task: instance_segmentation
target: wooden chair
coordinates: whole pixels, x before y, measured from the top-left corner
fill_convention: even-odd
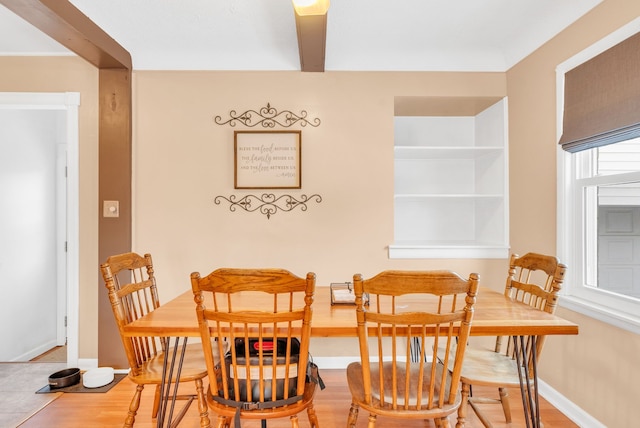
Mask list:
[[[210,409],[218,415],[217,428],[229,427],[233,419],[236,427],[240,427],[240,419],[260,419],[265,427],[266,421],[275,418],[289,417],[293,428],[298,428],[298,413],[306,409],[311,427],[319,427],[313,404],[316,383],[305,381],[308,367],[312,304],[315,286],[315,273],[308,273],[305,280],[282,269],[219,269],[202,278],[198,272],[190,274],[200,332],[209,375],[209,386],[206,396]],[[222,345],[227,340],[231,346],[225,357],[217,359],[215,355],[226,355]]]
[[[447,370],[448,358],[441,362],[437,359],[437,350],[440,345],[449,350],[455,344],[456,336],[465,343],[469,335],[478,284],[478,275],[473,273],[467,281],[450,271],[385,271],[365,281],[360,274],[354,275],[354,284],[358,333],[361,361],[352,363],[347,367],[347,378],[352,397],[352,402],[346,426],[352,428],[356,426],[359,408],[369,412],[368,428],[374,428],[378,416],[409,419],[433,419],[437,427],[450,427],[448,417],[457,410],[461,402],[459,382],[466,347],[460,347],[452,357],[452,370]],[[370,300],[368,308],[363,302],[363,296],[367,292]]]
[[[133,321],[157,309],[160,305],[151,255],[146,253],[143,257],[135,253],[126,253],[109,257],[105,263],[101,265],[101,272],[107,288],[113,312],[121,337],[130,368],[129,377],[137,386],[130,404],[124,427],[132,427],[140,404],[141,395],[145,385],[155,385],[155,395],[151,418],[164,417],[161,407],[161,389],[164,359],[169,338],[139,337],[128,337],[123,334],[123,328]],[[172,398],[188,400],[183,410],[185,412],[193,400],[197,397],[201,427],[208,427],[210,423],[204,392],[203,381],[207,374],[206,365],[200,343],[187,346],[178,383],[195,381],[195,395],[177,395]],[[177,423],[185,414],[179,412],[176,419]],[[167,355],[171,356],[174,350],[169,350]],[[174,383],[176,377],[174,372],[172,380]]]
[[[514,342],[511,336],[504,347],[502,337],[497,337],[494,349],[481,349],[469,346],[467,350],[461,378],[463,402],[459,409],[457,428],[465,426],[468,403],[485,427],[491,428],[492,424],[480,410],[478,404],[502,404],[506,422],[511,423],[511,413],[508,394],[508,387],[520,387],[520,379],[514,355]],[[555,313],[558,296],[566,269],[555,257],[533,253],[528,253],[523,256],[512,255],[505,290],[505,295],[515,300],[522,302],[542,311]],[[472,385],[494,386],[498,388],[499,398],[472,396]],[[525,339],[525,357],[531,367],[532,355],[531,336]],[[536,354],[539,359],[544,343],[544,336],[536,336]]]

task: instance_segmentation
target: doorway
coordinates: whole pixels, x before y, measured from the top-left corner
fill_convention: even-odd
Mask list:
[[[0,93],[0,120],[3,124],[0,136],[0,148],[4,164],[0,172],[0,206],[4,222],[0,247],[0,282],[4,284],[1,316],[3,325],[13,327],[1,329],[3,348],[11,350],[2,355],[1,361],[27,361],[54,346],[67,344],[67,364],[74,366],[78,363],[79,266],[78,259],[79,232],[78,157],[78,93]]]

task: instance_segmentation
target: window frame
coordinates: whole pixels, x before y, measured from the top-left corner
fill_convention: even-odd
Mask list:
[[[560,306],[626,330],[640,334],[640,303],[635,299],[608,291],[588,286],[585,272],[590,262],[584,263],[586,249],[595,249],[597,229],[595,212],[584,212],[585,186],[629,182],[629,180],[640,181],[640,172],[578,179],[576,174],[585,158],[584,154],[567,152],[558,145],[557,152],[557,256],[569,266],[559,301]],[[638,18],[558,66],[556,70],[557,120],[557,139],[560,140],[562,132],[564,101],[564,76],[566,72],[640,31],[640,18]],[[594,232],[590,237],[587,230]],[[589,260],[593,263],[593,255]]]

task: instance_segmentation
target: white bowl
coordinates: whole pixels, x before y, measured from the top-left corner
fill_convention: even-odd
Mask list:
[[[82,376],[83,382],[84,387],[89,388],[95,388],[104,386],[112,382],[114,378],[114,369],[110,367],[101,367],[87,370]]]

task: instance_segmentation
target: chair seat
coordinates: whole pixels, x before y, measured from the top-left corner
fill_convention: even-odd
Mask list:
[[[207,370],[202,348],[200,343],[188,344],[185,352],[183,364],[180,376],[180,382],[194,381],[196,379],[202,379],[207,376]],[[131,370],[128,377],[134,382],[138,384],[160,384],[162,381],[162,377],[164,358],[164,353],[161,353],[150,359],[141,366],[141,374],[135,375]],[[169,350],[169,355],[174,355],[172,346]],[[178,349],[178,357],[181,350],[182,349]],[[176,374],[174,369],[174,379]]]
[[[508,387],[520,387],[519,378],[516,361],[510,357],[487,348],[476,348],[468,345],[465,352],[465,356],[461,374],[461,382],[486,386],[493,386],[498,385]],[[452,358],[455,353],[455,347],[451,349],[449,369],[453,367]],[[439,348],[438,354],[442,360],[443,349]]]
[[[513,386],[517,388],[520,384],[516,361],[512,358],[502,353],[495,352],[489,349],[468,347],[465,354],[461,377],[462,382],[467,382],[476,385],[491,386],[500,385],[509,387]]]
[[[457,409],[461,402],[461,396],[459,390],[452,404],[444,404],[442,408],[435,407],[429,410],[427,401],[422,402],[419,410],[416,405],[417,395],[417,388],[411,388],[409,392],[409,402],[406,410],[404,401],[406,374],[404,370],[397,370],[397,408],[393,409],[392,400],[392,394],[394,390],[391,375],[391,362],[383,363],[384,405],[380,400],[379,370],[376,362],[370,366],[371,378],[372,404],[366,404],[362,374],[362,366],[360,362],[352,362],[347,368],[347,380],[353,398],[361,408],[369,410],[375,408],[379,414],[385,414],[384,411],[388,411],[392,415],[417,419],[445,417]],[[412,364],[410,373],[411,385],[417,386],[419,364]],[[423,383],[425,388],[431,384],[430,374],[431,364],[424,364]],[[441,389],[440,381],[443,365],[437,364],[437,379],[434,383],[435,392]],[[447,374],[446,380],[447,396],[450,383],[450,374]]]

